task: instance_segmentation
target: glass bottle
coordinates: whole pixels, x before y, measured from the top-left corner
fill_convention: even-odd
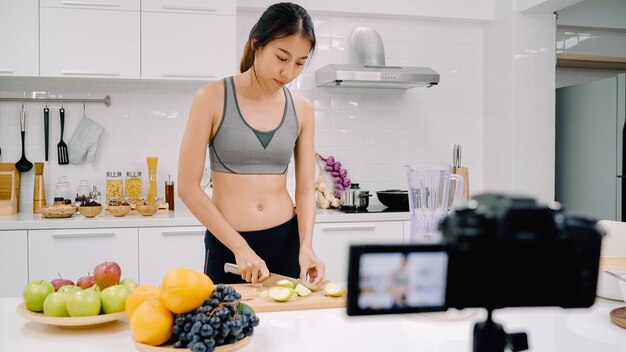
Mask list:
[[[106,197],[105,201],[108,205],[112,198],[119,200],[123,199],[122,198],[123,181],[121,172],[106,172]]]
[[[142,191],[142,181],[141,172],[138,171],[126,172],[126,195],[128,198],[130,204],[135,204],[139,203],[141,197],[143,196]]]
[[[165,183],[165,201],[168,205],[168,210],[173,211],[174,209],[174,183],[175,182],[171,181],[170,175],[168,175],[168,179]]]
[[[66,176],[60,176],[59,178],[58,176],[58,181],[55,186],[55,189],[54,198],[71,199],[70,185],[68,181],[67,180]]]

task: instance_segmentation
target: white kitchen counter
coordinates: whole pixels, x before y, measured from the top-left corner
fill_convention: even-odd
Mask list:
[[[194,226],[201,226],[200,222],[187,210],[178,210],[167,213],[160,213],[147,217],[136,214],[130,214],[123,217],[115,217],[103,211],[100,215],[94,218],[86,218],[79,214],[75,214],[70,218],[53,219],[45,218],[41,215],[24,212],[11,216],[0,216],[0,230],[27,230],[50,229],[97,228],[140,227]],[[347,214],[336,210],[318,209],[316,219],[316,223],[351,222],[386,221],[398,221],[409,220],[409,212],[373,213]]]
[[[315,351],[403,351],[471,351],[471,333],[475,322],[484,320],[486,313],[482,310],[468,310],[439,313],[395,315],[360,317],[347,317],[344,309],[322,309],[314,310],[268,313],[258,313],[262,323],[256,328],[251,343],[240,351],[280,352]],[[595,305],[588,309],[565,310],[558,308],[520,308],[499,310],[494,313],[495,321],[503,324],[507,332],[525,331],[529,337],[530,351],[565,351],[626,352],[626,330],[611,323],[608,313],[612,309],[624,305],[624,302],[612,301],[598,298]],[[16,315],[16,307],[22,300],[18,298],[0,299],[0,351],[76,352],[81,351],[136,351],[133,344],[128,322],[125,318],[112,324],[94,329],[72,330],[30,322]]]

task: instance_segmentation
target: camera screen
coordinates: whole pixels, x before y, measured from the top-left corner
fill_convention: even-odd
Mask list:
[[[350,253],[350,266],[348,284],[348,314],[352,315],[434,311],[446,310],[446,290],[448,263],[448,253],[440,246],[412,246],[352,246]]]

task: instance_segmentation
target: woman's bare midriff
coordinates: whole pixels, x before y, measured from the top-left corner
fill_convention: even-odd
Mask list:
[[[212,200],[225,218],[233,227],[237,231],[252,231],[268,229],[284,223],[291,219],[295,214],[294,204],[286,188],[286,174],[274,175],[255,175],[233,174],[218,172],[212,172]]]

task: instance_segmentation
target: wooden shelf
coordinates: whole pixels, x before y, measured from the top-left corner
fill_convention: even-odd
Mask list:
[[[565,54],[557,54],[557,60],[556,67],[573,68],[595,69],[610,70],[617,70],[626,71],[626,57],[595,56],[595,55]]]

